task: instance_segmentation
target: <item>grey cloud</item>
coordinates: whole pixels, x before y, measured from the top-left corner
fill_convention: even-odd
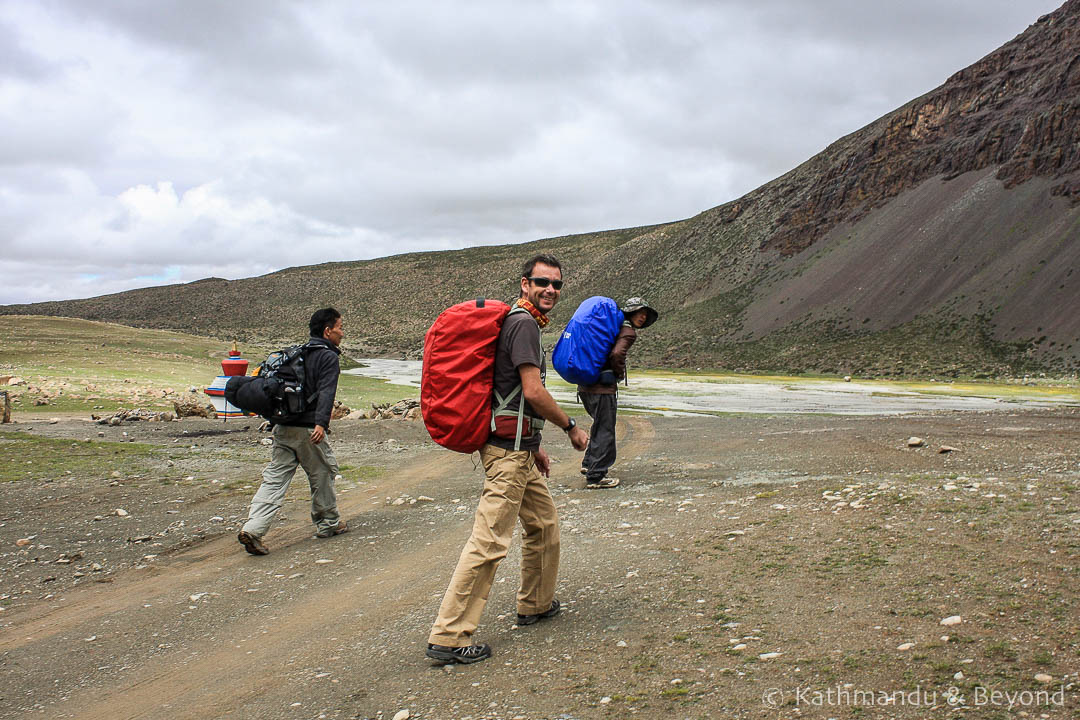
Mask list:
[[[57,65],[40,56],[28,48],[12,23],[0,21],[0,79],[5,78],[33,81],[44,79],[59,71]]]

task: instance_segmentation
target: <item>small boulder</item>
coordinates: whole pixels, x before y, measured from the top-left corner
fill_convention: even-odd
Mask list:
[[[180,418],[187,417],[194,417],[213,418],[217,415],[212,405],[204,405],[200,402],[200,398],[196,396],[178,399],[173,402],[176,417]]]

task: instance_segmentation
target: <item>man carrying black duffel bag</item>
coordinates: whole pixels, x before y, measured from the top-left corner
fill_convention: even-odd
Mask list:
[[[339,346],[344,336],[343,323],[340,313],[331,307],[314,312],[309,324],[311,337],[304,347],[303,412],[274,421],[272,459],[263,473],[263,482],[251,501],[248,520],[238,535],[238,540],[250,554],[266,555],[269,551],[262,541],[281,505],[297,467],[301,465],[308,476],[311,492],[311,517],[316,527],[316,537],[328,538],[348,531],[347,523],[340,518],[333,482],[338,466],[327,439],[340,369],[339,360]]]

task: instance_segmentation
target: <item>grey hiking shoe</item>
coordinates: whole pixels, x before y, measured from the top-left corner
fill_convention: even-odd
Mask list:
[[[237,535],[238,540],[244,547],[247,552],[254,555],[266,555],[270,553],[267,547],[262,543],[260,538],[243,531]]]
[[[455,663],[469,664],[485,660],[493,654],[490,645],[480,643],[462,647],[456,647],[428,644],[425,655],[444,664]]]
[[[558,615],[561,611],[561,605],[558,599],[554,599],[548,610],[537,614],[529,615],[517,614],[517,624],[520,626],[525,626],[533,624],[542,619],[546,619]]]
[[[328,538],[349,532],[350,528],[348,526],[346,521],[342,520],[337,526],[332,527],[319,531],[315,535],[316,538]]]

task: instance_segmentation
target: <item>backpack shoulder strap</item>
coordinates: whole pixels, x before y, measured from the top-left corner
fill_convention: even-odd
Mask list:
[[[491,431],[495,431],[495,417],[500,416],[514,416],[517,420],[514,449],[516,451],[520,450],[524,420],[524,411],[525,401],[523,396],[519,398],[517,411],[509,410],[510,403],[517,397],[522,394],[522,387],[519,383],[504,397],[497,392],[493,392],[494,403],[492,408]],[[530,315],[529,311],[522,307],[514,307],[507,313],[507,317],[512,314],[523,313]],[[530,418],[530,423],[535,428],[543,425],[543,418]],[[542,357],[544,353],[542,338],[538,332],[539,349]]]

